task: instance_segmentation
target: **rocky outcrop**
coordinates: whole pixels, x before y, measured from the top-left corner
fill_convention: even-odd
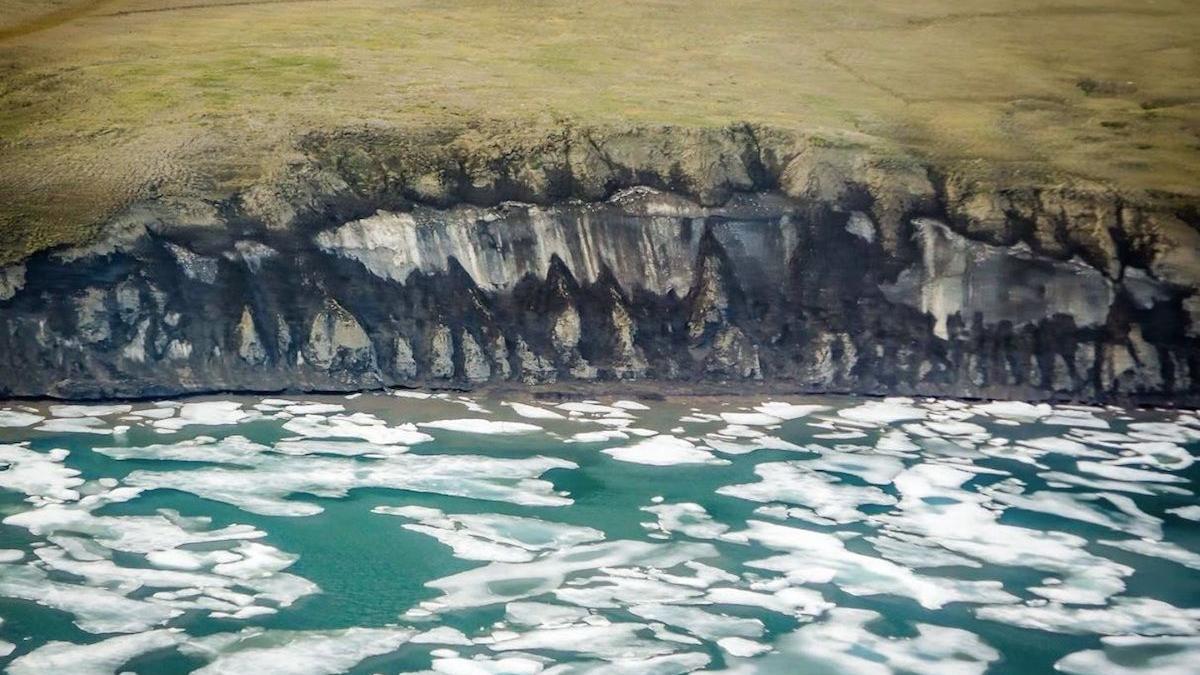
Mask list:
[[[109,239],[84,248],[42,252],[0,272],[0,395],[80,397],[142,396],[216,390],[344,390],[383,386],[475,387],[649,381],[741,391],[752,389],[1194,403],[1200,401],[1200,238],[1193,209],[1165,201],[1136,201],[1088,184],[1000,187],[904,161],[873,159],[842,148],[797,145],[757,128],[741,127],[682,142],[629,133],[597,138],[569,134],[546,147],[452,162],[430,149],[408,154],[392,144],[355,145],[353,135],[311,141],[306,162],[287,177],[219,205],[166,214],[160,207],[128,214]]]

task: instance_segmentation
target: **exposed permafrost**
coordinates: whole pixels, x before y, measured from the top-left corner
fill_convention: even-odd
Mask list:
[[[957,316],[967,319],[978,315],[984,323],[991,324],[1007,321],[1017,326],[1031,324],[1056,315],[1071,317],[1077,327],[1096,327],[1106,322],[1114,297],[1112,283],[1098,270],[1075,258],[1064,262],[1035,255],[1023,242],[1006,248],[973,241],[953,232],[944,223],[922,217],[914,221],[914,238],[921,256],[920,261],[903,271],[895,284],[883,284],[882,289],[889,299],[917,308],[934,317],[934,334],[944,339],[949,339],[949,318]],[[1147,288],[1138,287],[1138,293],[1155,293],[1160,285],[1146,278]]]
[[[743,391],[749,386],[788,390],[1101,400],[1117,397],[1197,403],[1196,374],[1200,368],[1187,251],[1096,261],[1064,251],[1054,256],[1023,240],[985,242],[946,224],[952,216],[934,213],[886,221],[878,208],[789,199],[774,192],[735,196],[723,206],[704,206],[670,193],[636,188],[602,201],[436,208],[417,206],[346,219],[313,229],[169,227],[78,251],[43,254],[27,260],[22,275],[8,275],[0,302],[0,395],[91,397],[158,395],[204,390],[347,389],[395,385],[470,387],[584,381],[650,380]]]
[[[361,262],[375,276],[404,283],[413,271],[428,274],[447,271],[453,258],[479,287],[492,291],[510,290],[527,275],[545,279],[554,257],[561,259],[579,282],[595,283],[608,268],[622,288],[646,290],[659,295],[688,293],[706,218],[725,218],[725,210],[708,208],[648,189],[623,193],[602,204],[577,203],[546,207],[511,202],[495,208],[459,207],[447,210],[419,208],[407,213],[382,212],[318,234],[316,240],[322,250]],[[794,229],[785,219],[777,218],[768,221],[733,219],[714,227],[718,237],[733,244],[733,253],[755,260],[773,284],[782,284],[788,257],[795,245]]]

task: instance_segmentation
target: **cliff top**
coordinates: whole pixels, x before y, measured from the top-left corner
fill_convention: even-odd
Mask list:
[[[662,126],[712,128],[744,121],[828,142],[916,156],[939,166],[1028,167],[1042,176],[1085,178],[1118,190],[1200,196],[1200,17],[1193,0],[1134,3],[1121,0],[850,0],[837,1],[615,0],[501,3],[478,0],[0,0],[0,265],[46,247],[94,238],[107,217],[138,198],[184,194],[220,198],[255,184],[296,157],[297,140],[308,133],[358,127],[423,130],[497,124],[519,146],[565,123],[593,127]]]

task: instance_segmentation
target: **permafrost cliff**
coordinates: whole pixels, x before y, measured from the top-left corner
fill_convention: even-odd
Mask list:
[[[838,392],[1200,403],[1200,236],[1195,205],[1163,195],[1132,197],[1078,181],[994,181],[741,126],[708,132],[668,129],[601,132],[569,129],[533,144],[477,143],[468,133],[395,136],[368,130],[307,138],[287,173],[229,198],[167,193],[144,200],[106,224],[104,237],[92,246],[44,251],[0,270],[0,395],[78,397],[156,396],[215,390],[344,390],[390,386],[478,387],[642,382],[677,383],[680,391]]]

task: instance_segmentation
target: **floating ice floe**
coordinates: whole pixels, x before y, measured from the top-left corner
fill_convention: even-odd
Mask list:
[[[629,612],[645,620],[659,622],[682,629],[697,637],[714,641],[727,637],[758,638],[764,634],[764,625],[759,619],[732,616],[711,612],[700,607],[656,604],[643,604],[630,607]]]
[[[0,566],[0,597],[22,599],[74,615],[74,623],[82,630],[92,633],[139,633],[163,624],[182,613],[177,609],[161,606],[148,601],[133,599],[111,590],[52,580],[40,569],[26,565],[4,564]]]
[[[520,422],[498,421],[476,418],[467,418],[465,419],[450,419],[419,423],[418,427],[455,431],[465,433],[495,435],[526,434],[544,430],[541,426]]]
[[[204,402],[185,403],[180,407],[177,415],[169,418],[154,420],[153,425],[156,429],[166,432],[178,431],[188,426],[223,426],[240,424],[261,417],[261,412],[244,410],[242,404],[235,401],[208,401]]]
[[[530,598],[561,589],[568,575],[587,570],[639,565],[666,569],[685,562],[716,556],[716,549],[707,543],[675,543],[653,544],[645,542],[620,540],[584,545],[551,552],[531,562],[517,563],[495,563],[428,582],[427,586],[442,591],[443,595],[435,600],[440,610],[452,610],[500,604]],[[520,584],[505,583],[514,579],[523,580]]]
[[[999,581],[969,581],[943,577],[924,576],[889,561],[849,551],[842,540],[832,535],[753,520],[747,522],[747,529],[725,535],[730,541],[755,541],[769,548],[787,552],[774,557],[748,562],[748,566],[782,573],[792,584],[817,583],[831,583],[851,595],[867,596],[885,594],[906,596],[929,609],[937,609],[952,602],[999,603],[1014,602],[1018,599],[1004,591]]]
[[[1051,632],[1084,635],[1092,634],[1109,635],[1137,634],[1142,635],[1200,635],[1200,609],[1184,609],[1155,599],[1135,597],[1115,597],[1107,607],[1068,607],[1058,603],[1032,605],[1028,604],[980,607],[974,612],[978,618],[1010,624],[1024,628]]]
[[[0,409],[0,427],[27,427],[45,420],[44,416],[18,410],[4,409]]]
[[[108,435],[124,433],[130,427],[123,425],[109,426],[107,422],[97,417],[67,417],[48,419],[34,429],[48,433],[60,433],[103,434]]]
[[[1101,639],[1102,649],[1076,652],[1061,659],[1054,666],[1056,671],[1073,675],[1193,675],[1200,660],[1200,637],[1167,637],[1109,636]]]
[[[717,587],[709,589],[703,599],[716,605],[755,607],[787,616],[808,618],[820,615],[836,605],[825,600],[820,593],[811,589],[788,586],[783,586],[778,588],[772,587],[767,592],[729,587]]]
[[[922,420],[928,415],[927,411],[914,406],[912,399],[902,398],[889,398],[882,401],[873,401],[854,407],[837,410],[838,417],[854,422],[882,426],[908,420]]]
[[[985,496],[962,489],[976,475],[959,467],[926,463],[910,467],[896,479],[895,484],[901,495],[898,513],[883,514],[876,518],[892,529],[912,535],[929,547],[939,548],[995,565],[1029,567],[1062,575],[1064,583],[1054,586],[1033,587],[1028,590],[1049,599],[1080,604],[1103,604],[1108,598],[1124,589],[1124,578],[1133,572],[1131,568],[1086,552],[1087,539],[1063,532],[1033,530],[998,523],[999,514],[984,507]]]
[[[760,412],[721,412],[720,417],[728,424],[734,425],[755,426],[770,426],[780,424],[784,419]]]
[[[516,414],[522,417],[530,419],[565,419],[564,415],[547,409],[531,405],[517,402],[508,402],[504,404],[511,407]]]
[[[51,641],[16,659],[9,665],[6,671],[9,675],[41,675],[58,672],[76,675],[111,675],[121,670],[121,666],[135,658],[152,652],[173,647],[181,643],[185,636],[177,629],[159,629],[136,634],[113,637],[89,644],[76,644],[65,642]]]
[[[504,459],[466,455],[423,455],[399,454],[365,462],[354,458],[264,455],[250,468],[208,467],[177,471],[134,471],[124,480],[127,485],[147,489],[173,489],[234,505],[252,513],[281,516],[305,516],[320,513],[323,509],[314,503],[289,499],[294,493],[330,498],[344,498],[350,490],[361,488],[386,488],[508,502],[525,505],[556,506],[570,504],[572,500],[555,494],[551,483],[536,478],[547,471],[558,468],[577,468],[576,464],[562,459],[534,456],[522,459]]]
[[[992,663],[1000,659],[1000,654],[974,634],[963,630],[920,623],[912,625],[912,637],[895,638],[880,636],[867,627],[881,615],[862,609],[839,608],[830,611],[826,618],[782,637],[776,645],[777,653],[760,658],[748,672],[817,672],[833,675],[892,675],[896,673],[937,673],[941,675],[982,675]]]
[[[735,442],[714,433],[704,435],[704,441],[707,446],[723,454],[734,455],[746,454],[759,450],[780,450],[798,452],[806,452],[806,448],[774,436],[769,436],[759,433],[748,435],[752,440],[745,442]]]
[[[1102,540],[1097,543],[1149,557],[1154,557],[1171,561],[1195,570],[1200,570],[1200,553],[1194,552],[1172,543],[1147,539],[1131,539],[1127,540]]]
[[[0,488],[22,493],[35,501],[51,500],[60,501],[74,501],[80,498],[79,487],[84,483],[79,471],[65,466],[63,462],[69,451],[58,449],[45,453],[32,450],[25,444],[0,444]]]
[[[200,436],[174,443],[139,446],[97,447],[93,451],[115,459],[122,460],[142,459],[147,460],[200,462],[254,466],[261,458],[263,453],[269,451],[270,447],[252,442],[241,436],[231,436],[219,439],[207,436]]]
[[[1191,505],[1167,509],[1166,512],[1187,520],[1200,521],[1200,505]]]
[[[891,456],[860,452],[849,453],[822,449],[821,457],[811,460],[803,460],[802,465],[808,469],[852,475],[874,485],[889,485],[906,467],[901,459]]]
[[[435,644],[465,646],[469,646],[474,644],[471,639],[459,630],[449,626],[439,626],[414,636],[408,641],[415,644]]]
[[[1022,422],[1033,422],[1053,414],[1053,408],[1048,404],[1034,404],[1017,401],[994,401],[988,403],[972,406],[970,410],[974,413]]]
[[[615,440],[624,440],[630,438],[629,434],[624,431],[613,429],[607,429],[603,430],[577,433],[571,436],[566,442],[571,443],[600,443]]]
[[[612,403],[613,407],[619,408],[624,410],[637,411],[643,411],[650,410],[650,407],[637,401],[627,400],[619,400]]]
[[[1080,471],[1119,481],[1151,483],[1186,483],[1187,479],[1174,475],[1153,471],[1131,468],[1114,464],[1089,461],[1080,461],[1076,464]]]
[[[508,639],[499,640],[488,646],[495,651],[536,651],[569,652],[582,656],[608,660],[621,659],[643,659],[669,654],[675,651],[675,647],[668,643],[637,635],[647,629],[646,624],[621,622],[604,625],[576,625],[552,628],[538,628]]]
[[[642,507],[643,511],[654,513],[658,517],[657,528],[664,533],[679,532],[691,537],[701,539],[714,539],[728,530],[728,526],[713,519],[702,506],[694,503],[679,503],[675,504],[659,504],[654,506]]]
[[[508,603],[505,607],[505,618],[509,623],[521,626],[546,627],[558,627],[575,624],[583,620],[590,615],[589,610],[579,607],[541,602],[518,601]]]
[[[896,503],[896,499],[874,486],[861,486],[845,483],[835,477],[809,469],[806,462],[796,461],[792,462],[773,462],[760,464],[755,467],[755,473],[761,478],[760,482],[720,487],[717,494],[763,503],[781,502],[807,507],[819,518],[838,523],[848,523],[862,520],[867,516],[859,508],[869,505],[888,506]]]
[[[719,459],[705,448],[698,446],[687,440],[668,435],[660,434],[636,442],[630,445],[606,449],[601,451],[620,461],[658,466],[665,466],[685,464],[729,464],[727,460]]]
[[[453,549],[456,557],[469,560],[520,562],[533,560],[539,552],[602,540],[603,533],[595,529],[523,517],[498,514],[446,514],[439,510],[416,506],[400,507],[379,506],[371,510],[375,513],[394,515],[418,521],[414,524],[404,524],[406,529],[432,536]]]
[[[288,421],[283,425],[283,429],[309,438],[358,438],[375,444],[406,445],[415,445],[433,440],[433,437],[417,430],[416,426],[410,423],[391,426],[371,415],[361,412],[348,415],[336,415],[328,417],[316,415],[308,415],[297,417]]]
[[[987,492],[995,501],[1012,507],[1085,522],[1139,537],[1162,538],[1162,521],[1140,510],[1132,500],[1126,496],[1109,493],[1090,494],[1049,491],[1037,491],[1026,494],[1013,494],[1002,492]],[[1116,512],[1103,506],[1116,507]]]
[[[284,631],[249,628],[237,633],[219,633],[186,641],[179,647],[184,653],[211,661],[193,673],[197,675],[243,675],[247,673],[286,673],[290,675],[322,675],[344,672],[367,658],[393,652],[407,641],[416,631],[398,628],[355,628],[341,630],[319,631]]]
[[[127,404],[95,405],[70,405],[56,404],[49,407],[52,417],[67,418],[102,417],[129,413],[133,407]]]
[[[583,402],[568,402],[560,404],[556,407],[569,413],[589,415],[598,415],[629,418],[633,417],[626,410],[620,407],[603,405],[598,403],[585,401]]]
[[[831,406],[815,404],[796,404],[774,401],[770,401],[754,407],[754,411],[782,420],[791,420],[810,415],[814,413],[829,410]]]

